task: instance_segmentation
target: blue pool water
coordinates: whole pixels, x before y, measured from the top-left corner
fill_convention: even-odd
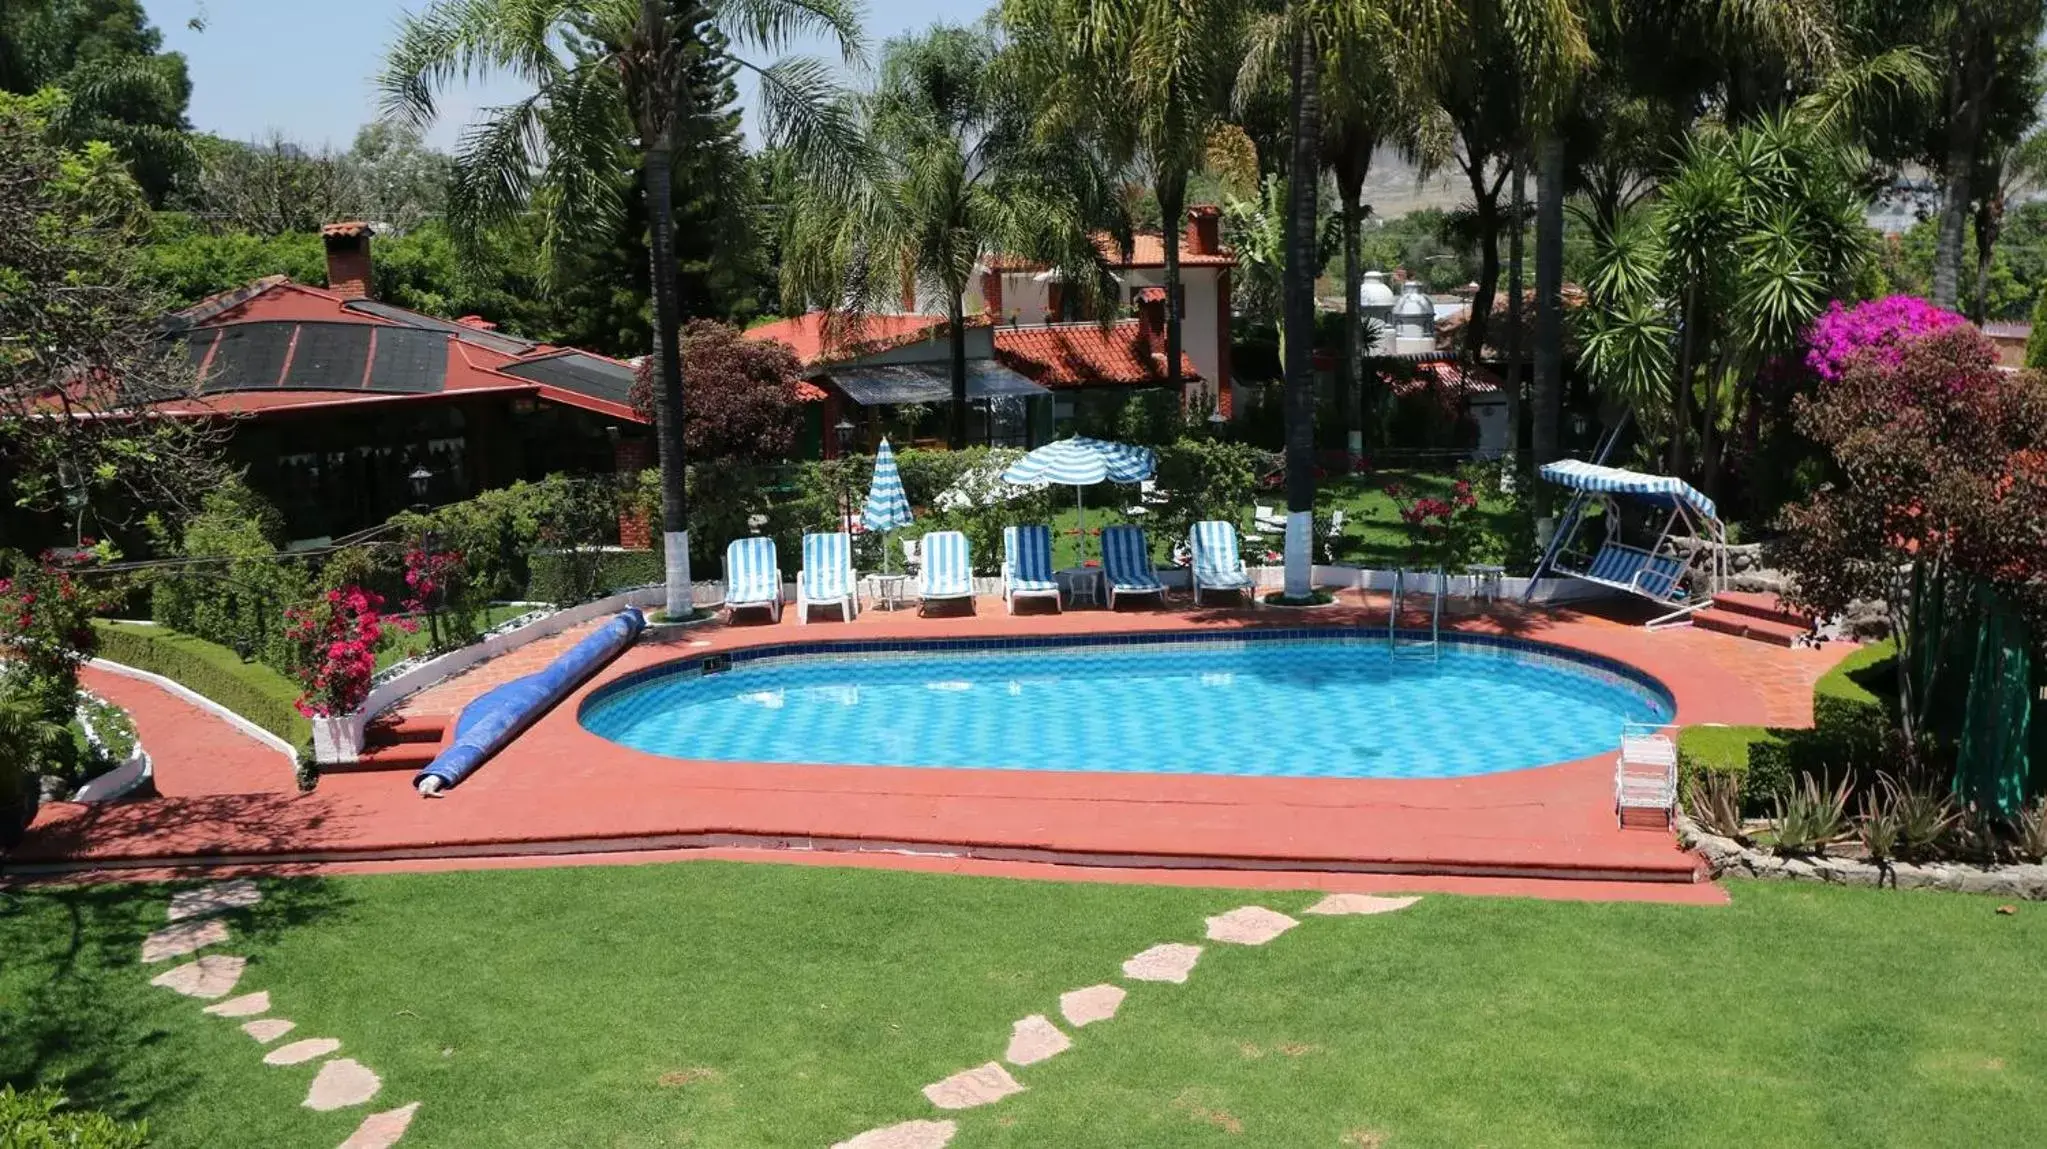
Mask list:
[[[694,660],[600,693],[586,703],[581,723],[599,736],[650,753],[681,758],[761,762],[1268,776],[1442,778],[1518,769],[1589,756],[1616,748],[1623,723],[1668,721],[1672,707],[1663,692],[1585,662],[1519,648],[1446,642],[1437,659],[1410,648],[1391,656],[1382,638],[1199,641],[1138,645],[1080,645],[796,655],[735,661],[730,670],[701,675]]]

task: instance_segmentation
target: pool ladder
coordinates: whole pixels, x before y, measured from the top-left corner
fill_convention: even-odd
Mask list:
[[[1439,656],[1440,644],[1440,625],[1444,592],[1447,581],[1444,569],[1438,566],[1435,571],[1430,637],[1426,644],[1411,643],[1404,648],[1399,644],[1398,625],[1402,611],[1405,589],[1404,583],[1406,571],[1396,567],[1387,631],[1388,648],[1391,654],[1399,655],[1403,650],[1426,654],[1433,660]]]

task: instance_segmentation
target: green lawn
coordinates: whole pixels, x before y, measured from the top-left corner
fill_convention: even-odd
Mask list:
[[[1311,919],[1263,949],[1210,945],[1187,986],[1133,985],[1120,1017],[1079,1031],[1073,1051],[1018,1073],[1029,1092],[962,1117],[956,1148],[1279,1146],[1979,1146],[2038,1144],[2047,1130],[2047,1021],[2033,1000],[2047,979],[2047,909],[2029,905],[2007,918],[1980,897],[1738,884],[1726,909],[1431,897],[1390,917]],[[438,1146],[822,1146],[872,1126],[929,1114],[920,1086],[1001,1054],[1013,1019],[1055,1009],[1059,992],[1116,977],[1120,960],[1158,941],[1199,941],[1203,917],[1250,900],[1298,912],[1314,895],[1018,882],[859,870],[706,863],[272,881],[264,905],[229,919],[250,965],[241,989],[267,989],[301,1036],[331,1035],[386,1079],[379,1106],[425,1100],[407,1144]],[[298,1108],[311,1068],[269,1069],[236,1027],[147,982],[134,957],[141,935],[163,921],[164,887],[106,886],[0,897],[0,1082],[64,1081],[81,1102],[149,1119],[159,1146],[333,1146],[358,1117]]]
[[[409,634],[391,622],[386,622],[383,642],[377,653],[376,668],[381,670],[407,658],[426,652],[431,648],[432,636],[425,622],[421,619],[419,631]],[[531,611],[534,607],[493,604],[486,608],[479,629],[486,630]]]

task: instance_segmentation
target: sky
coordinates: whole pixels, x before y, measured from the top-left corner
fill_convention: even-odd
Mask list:
[[[188,115],[195,129],[243,141],[265,137],[274,129],[305,146],[347,149],[360,126],[373,120],[377,112],[373,80],[403,14],[426,7],[427,0],[145,0],[145,10],[164,36],[165,47],[185,54],[194,88]],[[941,19],[959,22],[978,14],[973,0],[868,0],[865,27],[870,50],[889,36],[924,28]],[[500,80],[446,92],[428,142],[451,150],[478,108],[506,103],[524,94],[515,84]],[[802,54],[826,55],[821,44],[798,48]],[[742,103],[751,100],[751,85],[741,76]],[[187,26],[195,16],[204,19],[203,32]]]

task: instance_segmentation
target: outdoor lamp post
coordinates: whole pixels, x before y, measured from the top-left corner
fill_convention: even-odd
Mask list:
[[[841,526],[850,534],[850,487],[843,469],[850,454],[856,427],[844,416],[834,426],[841,475],[838,483],[841,508]]]
[[[423,514],[428,508],[428,494],[433,473],[421,463],[410,472],[408,479],[414,500],[414,510]],[[433,535],[422,520],[417,548],[423,572],[432,577],[432,551]],[[429,596],[422,596],[422,606],[428,616],[430,644],[436,651],[440,645],[436,613]],[[433,589],[437,592],[439,588],[436,584]]]

